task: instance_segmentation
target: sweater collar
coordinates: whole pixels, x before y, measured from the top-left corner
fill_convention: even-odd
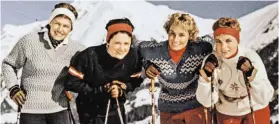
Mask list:
[[[51,48],[51,49],[58,50],[61,46],[66,45],[69,43],[69,36],[71,34],[67,34],[69,35],[62,41],[62,43],[60,43],[55,49],[53,46],[49,37],[49,33],[47,32],[49,32],[48,28],[44,27],[42,27],[42,28],[39,32],[44,34],[43,37],[44,40],[46,40]]]
[[[244,53],[243,48],[242,48],[238,46],[238,50],[236,54],[235,53],[234,57],[230,57],[229,59],[223,58],[222,59],[224,62],[229,63],[233,63],[231,62],[236,63],[237,63],[240,56],[243,56]]]

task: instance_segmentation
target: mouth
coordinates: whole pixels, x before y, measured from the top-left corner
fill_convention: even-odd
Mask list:
[[[229,51],[221,51],[222,54],[229,54],[231,52]]]
[[[172,45],[175,46],[179,46],[181,44],[178,42],[173,42]]]
[[[55,35],[60,37],[64,35],[63,34],[58,32],[55,32]]]

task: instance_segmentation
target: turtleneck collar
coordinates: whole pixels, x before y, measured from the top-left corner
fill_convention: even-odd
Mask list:
[[[178,64],[178,63],[186,50],[186,47],[182,48],[184,49],[178,50],[173,50],[169,47],[168,51],[171,59],[177,64]]]

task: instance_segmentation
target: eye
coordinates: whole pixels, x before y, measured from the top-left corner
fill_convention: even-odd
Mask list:
[[[69,28],[71,27],[67,25],[63,25],[64,28]]]
[[[127,42],[123,43],[126,45],[130,45],[131,44]]]
[[[231,39],[227,39],[226,42],[229,43],[233,41]]]
[[[217,39],[216,38],[215,43],[221,43],[221,41]]]
[[[169,36],[175,36],[175,33],[172,31],[170,31],[169,34]]]
[[[178,35],[181,37],[186,36],[184,35],[186,34],[182,33]]]

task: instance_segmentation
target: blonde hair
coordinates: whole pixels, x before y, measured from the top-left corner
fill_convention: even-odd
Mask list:
[[[198,28],[194,20],[194,18],[192,18],[189,14],[181,13],[175,13],[171,15],[170,15],[168,20],[166,21],[164,25],[164,29],[165,29],[167,33],[169,33],[170,27],[174,25],[176,26],[180,26],[187,31],[188,31],[189,35],[189,40],[194,40],[194,42],[197,38],[197,36],[199,32]]]
[[[236,30],[240,32],[241,30],[239,22],[238,23],[237,19],[226,17],[222,17],[219,19],[214,23],[212,28],[213,30],[214,31],[219,28],[231,28]]]

